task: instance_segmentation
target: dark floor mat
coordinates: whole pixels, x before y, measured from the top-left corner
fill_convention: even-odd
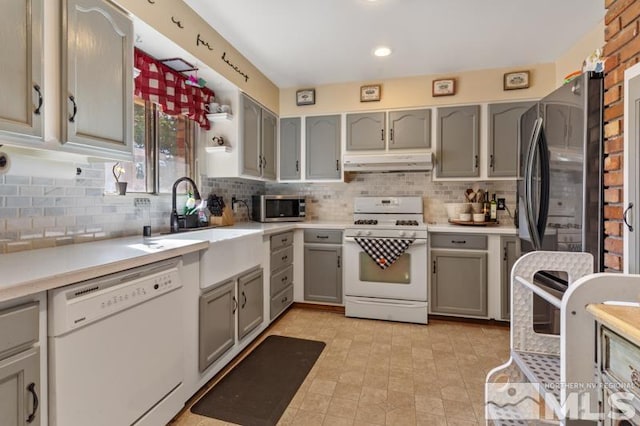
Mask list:
[[[275,425],[301,385],[325,346],[324,342],[270,335],[198,401],[191,409],[193,413],[247,426]]]

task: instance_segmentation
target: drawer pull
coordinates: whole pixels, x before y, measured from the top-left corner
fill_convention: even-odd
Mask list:
[[[242,292],[243,302],[241,308],[244,309],[246,305],[247,301],[247,298],[245,293],[244,291]]]
[[[327,239],[330,237],[327,235],[316,235],[316,238],[319,239]]]
[[[451,240],[451,243],[454,244],[466,244],[466,240]]]
[[[629,368],[631,369],[631,380],[634,385],[639,388],[640,388],[640,371],[636,369],[632,366],[630,364]]]
[[[288,258],[287,254],[286,256],[285,254],[281,259],[282,261],[286,261]]]
[[[283,303],[287,302],[288,298],[287,296],[284,296],[282,300],[282,304]]]
[[[288,238],[283,238],[282,240],[281,238],[281,243],[283,243],[283,244],[287,242],[288,242]]]
[[[35,389],[35,383],[31,382],[27,387],[27,390],[32,394],[33,400],[33,410],[31,414],[27,417],[26,422],[28,423],[32,423],[35,419],[37,410],[39,405],[39,401],[38,396]]]
[[[281,282],[286,282],[288,278],[289,277],[285,276],[281,279]]]

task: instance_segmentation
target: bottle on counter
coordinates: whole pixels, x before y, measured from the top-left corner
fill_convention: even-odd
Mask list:
[[[484,213],[485,217],[485,222],[488,222],[490,219],[490,211],[489,192],[485,190],[484,194],[484,198],[483,202],[482,213]]]
[[[497,222],[497,208],[496,195],[494,192],[490,205],[490,221],[493,222]]]

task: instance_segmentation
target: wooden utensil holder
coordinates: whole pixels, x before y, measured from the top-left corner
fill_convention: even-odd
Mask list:
[[[222,216],[210,216],[209,221],[210,225],[221,226],[228,226],[234,224],[234,220],[233,213],[230,208],[224,207]]]

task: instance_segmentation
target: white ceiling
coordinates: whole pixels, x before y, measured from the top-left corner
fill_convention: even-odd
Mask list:
[[[280,88],[309,86],[354,81],[369,81],[417,75],[452,73],[466,70],[505,67],[517,67],[537,63],[552,62],[604,18],[603,0],[376,0],[238,0],[234,1],[212,0],[183,0]],[[385,44],[393,49],[393,54],[385,59],[372,56],[374,47]]]

